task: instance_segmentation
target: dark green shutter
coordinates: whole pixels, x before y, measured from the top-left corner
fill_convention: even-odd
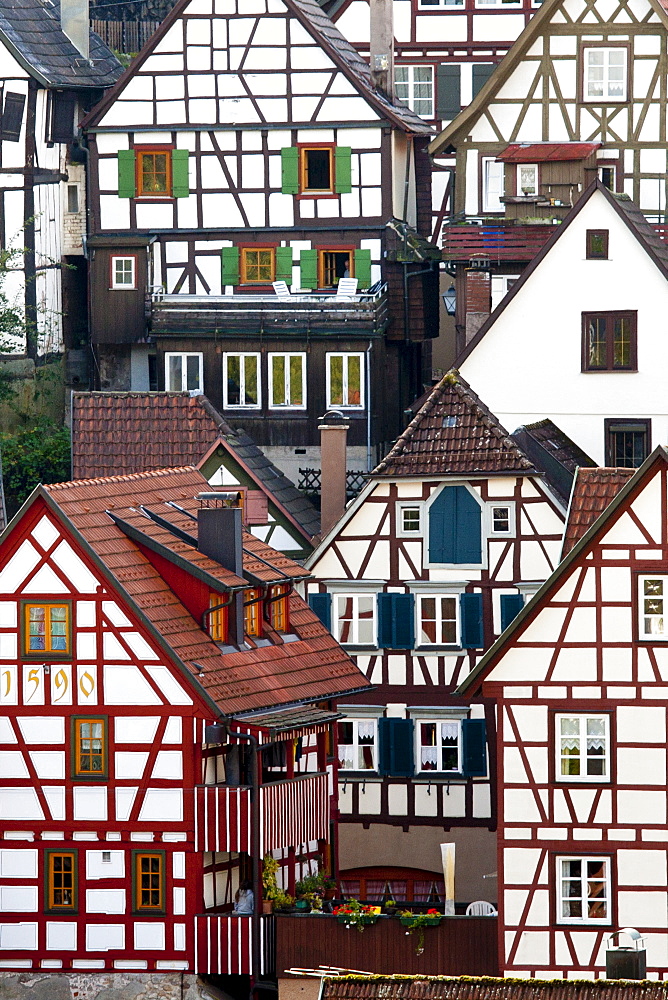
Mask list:
[[[358,289],[368,289],[371,284],[371,251],[368,249],[355,249],[354,254],[354,275],[358,281]]]
[[[282,193],[289,194],[298,194],[299,190],[299,176],[298,149],[294,147],[281,148],[282,168]]]
[[[378,626],[377,638],[379,647],[393,649],[412,649],[414,645],[414,594],[378,593],[377,598]]]
[[[308,598],[308,602],[309,606],[328,630],[331,630],[331,594],[327,593],[309,593]]]
[[[281,246],[276,248],[275,255],[275,263],[276,261],[275,274],[276,280],[282,280],[291,285],[292,281],[293,249],[289,246],[285,247]]]
[[[239,247],[224,247],[221,252],[222,272],[222,286],[240,284],[239,265]]]
[[[117,155],[118,159],[118,196],[121,198],[132,198],[136,196],[135,165],[135,150],[120,150]]]
[[[474,99],[491,75],[495,68],[495,64],[489,63],[482,63],[478,64],[473,64],[472,83],[472,94]]]
[[[172,194],[174,198],[189,197],[189,186],[188,166],[189,162],[189,151],[186,149],[172,149]]]
[[[481,508],[474,496],[463,486],[443,488],[429,508],[429,559],[430,563],[479,564],[482,560],[482,544],[481,531],[482,525]]]
[[[317,288],[317,250],[301,250],[300,255],[300,283],[301,289],[313,289]]]
[[[506,629],[523,608],[524,604],[524,599],[522,594],[502,594],[500,597],[500,607],[501,629],[502,633]]]
[[[437,68],[437,109],[436,118],[443,120],[452,120],[461,110],[461,69],[460,65],[440,64]]]
[[[335,146],[335,191],[340,194],[351,192],[351,147]]]
[[[466,719],[461,722],[462,740],[462,773],[468,777],[484,777],[487,773],[486,748],[486,728],[484,719]]]
[[[380,718],[378,724],[378,731],[379,745],[378,751],[379,773],[383,775],[412,777],[414,773],[414,751],[413,720],[398,718]]]
[[[481,593],[462,593],[460,597],[461,639],[461,647],[478,649],[483,647],[483,622],[482,618],[483,604]]]

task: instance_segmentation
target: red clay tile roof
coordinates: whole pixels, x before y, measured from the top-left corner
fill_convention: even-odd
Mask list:
[[[84,392],[72,394],[72,473],[74,480],[141,472],[171,467],[198,466],[216,444],[221,443],[247,471],[249,475],[277,506],[284,511],[309,540],[318,533],[320,529],[318,513],[310,502],[297,488],[266,456],[245,431],[233,428],[203,395],[191,396],[189,392]]]
[[[507,147],[497,157],[498,161],[521,163],[531,163],[551,161],[559,162],[585,159],[601,146],[601,143],[546,143],[534,143],[512,144]]]
[[[626,468],[579,468],[573,489],[563,543],[562,558],[568,554],[637,470]]]
[[[600,980],[588,981],[517,979],[504,979],[488,977],[467,977],[459,978],[419,976],[399,976],[395,977],[348,975],[343,978],[331,978],[323,980],[322,1000],[493,1000],[582,1000],[665,1000],[667,994],[665,982]]]
[[[415,476],[512,472],[527,473],[536,472],[535,468],[491,412],[484,405],[457,371],[451,369],[431,392],[426,401],[388,454],[374,471],[373,476]]]
[[[72,482],[41,487],[48,501],[56,505],[181,662],[225,714],[230,715],[319,699],[326,699],[368,687],[365,677],[301,598],[293,593],[290,597],[290,626],[300,640],[229,653],[222,652],[194,619],[140,549],[109,516],[108,509],[118,516],[142,505],[161,511],[170,500],[184,507],[199,492],[210,489],[204,477],[194,468],[149,471],[145,473]],[[275,562],[277,568],[296,567],[303,576],[303,568],[254,538],[248,565],[260,565],[258,556]],[[160,539],[184,557],[183,545],[164,531]],[[192,562],[208,568],[212,561],[195,555]],[[196,536],[197,524],[189,519],[190,532]],[[150,522],[140,514],[142,524]]]

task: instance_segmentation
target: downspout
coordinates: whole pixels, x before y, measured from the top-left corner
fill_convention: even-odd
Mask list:
[[[35,213],[34,180],[36,149],[35,131],[36,125],[37,82],[31,77],[28,82],[25,142],[24,211],[24,239],[25,251],[23,264],[24,270],[24,293],[26,344],[26,354],[36,363],[38,352],[36,265]]]
[[[253,998],[261,975],[261,956],[262,952],[260,907],[262,896],[262,886],[260,864],[260,847],[261,843],[260,814],[259,748],[258,739],[253,734],[232,730],[226,721],[227,736],[248,740],[252,748],[251,769],[251,816],[252,876],[254,896],[254,903],[251,915],[252,944],[251,957],[251,985],[248,997]]]
[[[370,353],[374,342],[370,341],[365,353],[365,373],[367,393],[366,401],[367,415],[367,472],[371,472],[372,468],[371,423],[371,384],[370,361]]]

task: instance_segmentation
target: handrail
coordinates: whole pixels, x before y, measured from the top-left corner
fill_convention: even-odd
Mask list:
[[[280,779],[277,781],[264,781],[260,787],[261,788],[271,785],[273,787],[277,785],[292,783],[296,781],[301,781],[305,779],[312,779],[318,777],[326,777],[328,772],[310,772],[303,774],[295,774],[292,778]]]
[[[291,295],[289,299],[277,297],[274,293],[262,294],[202,295],[179,293],[167,293],[162,290],[150,290],[154,302],[158,302],[165,306],[171,306],[181,302],[184,306],[197,304],[215,306],[227,304],[233,308],[235,304],[256,304],[260,308],[274,308],[306,303],[320,304],[325,303],[329,306],[337,305],[344,308],[354,304],[377,302],[387,293],[387,283],[375,292],[359,292],[353,295],[337,298],[336,293],[314,292],[301,292]]]

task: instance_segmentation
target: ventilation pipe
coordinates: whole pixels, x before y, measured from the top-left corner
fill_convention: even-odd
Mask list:
[[[371,75],[374,86],[383,91],[390,99],[394,99],[394,55],[393,0],[370,0],[370,55]]]
[[[346,504],[346,480],[347,464],[346,460],[348,421],[339,410],[329,410],[321,419],[319,425],[321,453],[321,535],[325,535],[344,513]]]

